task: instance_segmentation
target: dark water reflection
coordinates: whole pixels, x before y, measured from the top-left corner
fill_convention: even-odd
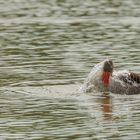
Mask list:
[[[139,45],[140,35],[140,17],[140,0],[100,0],[82,0],[78,1],[72,0],[21,0],[1,0],[0,3],[0,90],[1,91],[0,98],[0,139],[77,139],[133,139],[140,139],[139,125],[140,119],[139,104],[139,96],[134,97],[122,96],[105,96],[97,94],[93,95],[89,95],[79,94],[77,90],[79,86],[95,63],[99,62],[108,57],[112,58],[117,69],[128,69],[140,72],[139,59],[140,49]]]

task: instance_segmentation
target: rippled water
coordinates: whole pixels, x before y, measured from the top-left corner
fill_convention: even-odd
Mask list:
[[[108,57],[112,58],[115,63],[117,69],[128,69],[140,72],[140,42],[140,0],[79,0],[1,0],[0,3],[0,107],[0,139],[57,139],[66,140],[77,139],[81,140],[106,139],[114,140],[121,139],[140,139],[140,115],[139,106],[140,108],[139,96],[131,96],[101,95],[97,93],[94,95],[83,94],[78,92],[78,88],[94,65]]]

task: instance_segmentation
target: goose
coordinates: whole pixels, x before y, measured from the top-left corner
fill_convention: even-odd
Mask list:
[[[127,95],[140,94],[140,74],[138,73],[132,72],[128,70],[122,70],[118,71],[114,70],[114,65],[112,60],[110,59],[105,59],[105,60],[96,65],[95,66],[88,75],[83,84],[81,87],[81,90],[84,92],[91,92],[95,91],[104,92],[110,92],[118,94],[125,94]]]

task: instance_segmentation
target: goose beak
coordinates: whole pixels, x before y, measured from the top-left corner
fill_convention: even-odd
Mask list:
[[[104,71],[102,75],[102,81],[104,86],[107,87],[109,86],[109,82],[110,76],[113,74],[110,72],[106,72]]]

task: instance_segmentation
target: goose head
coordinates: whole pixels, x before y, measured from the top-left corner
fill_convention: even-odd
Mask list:
[[[113,62],[113,61],[109,59],[105,59],[107,60],[104,60],[103,64],[102,75],[102,81],[104,86],[107,87],[109,86],[109,80],[112,75],[114,67]]]

